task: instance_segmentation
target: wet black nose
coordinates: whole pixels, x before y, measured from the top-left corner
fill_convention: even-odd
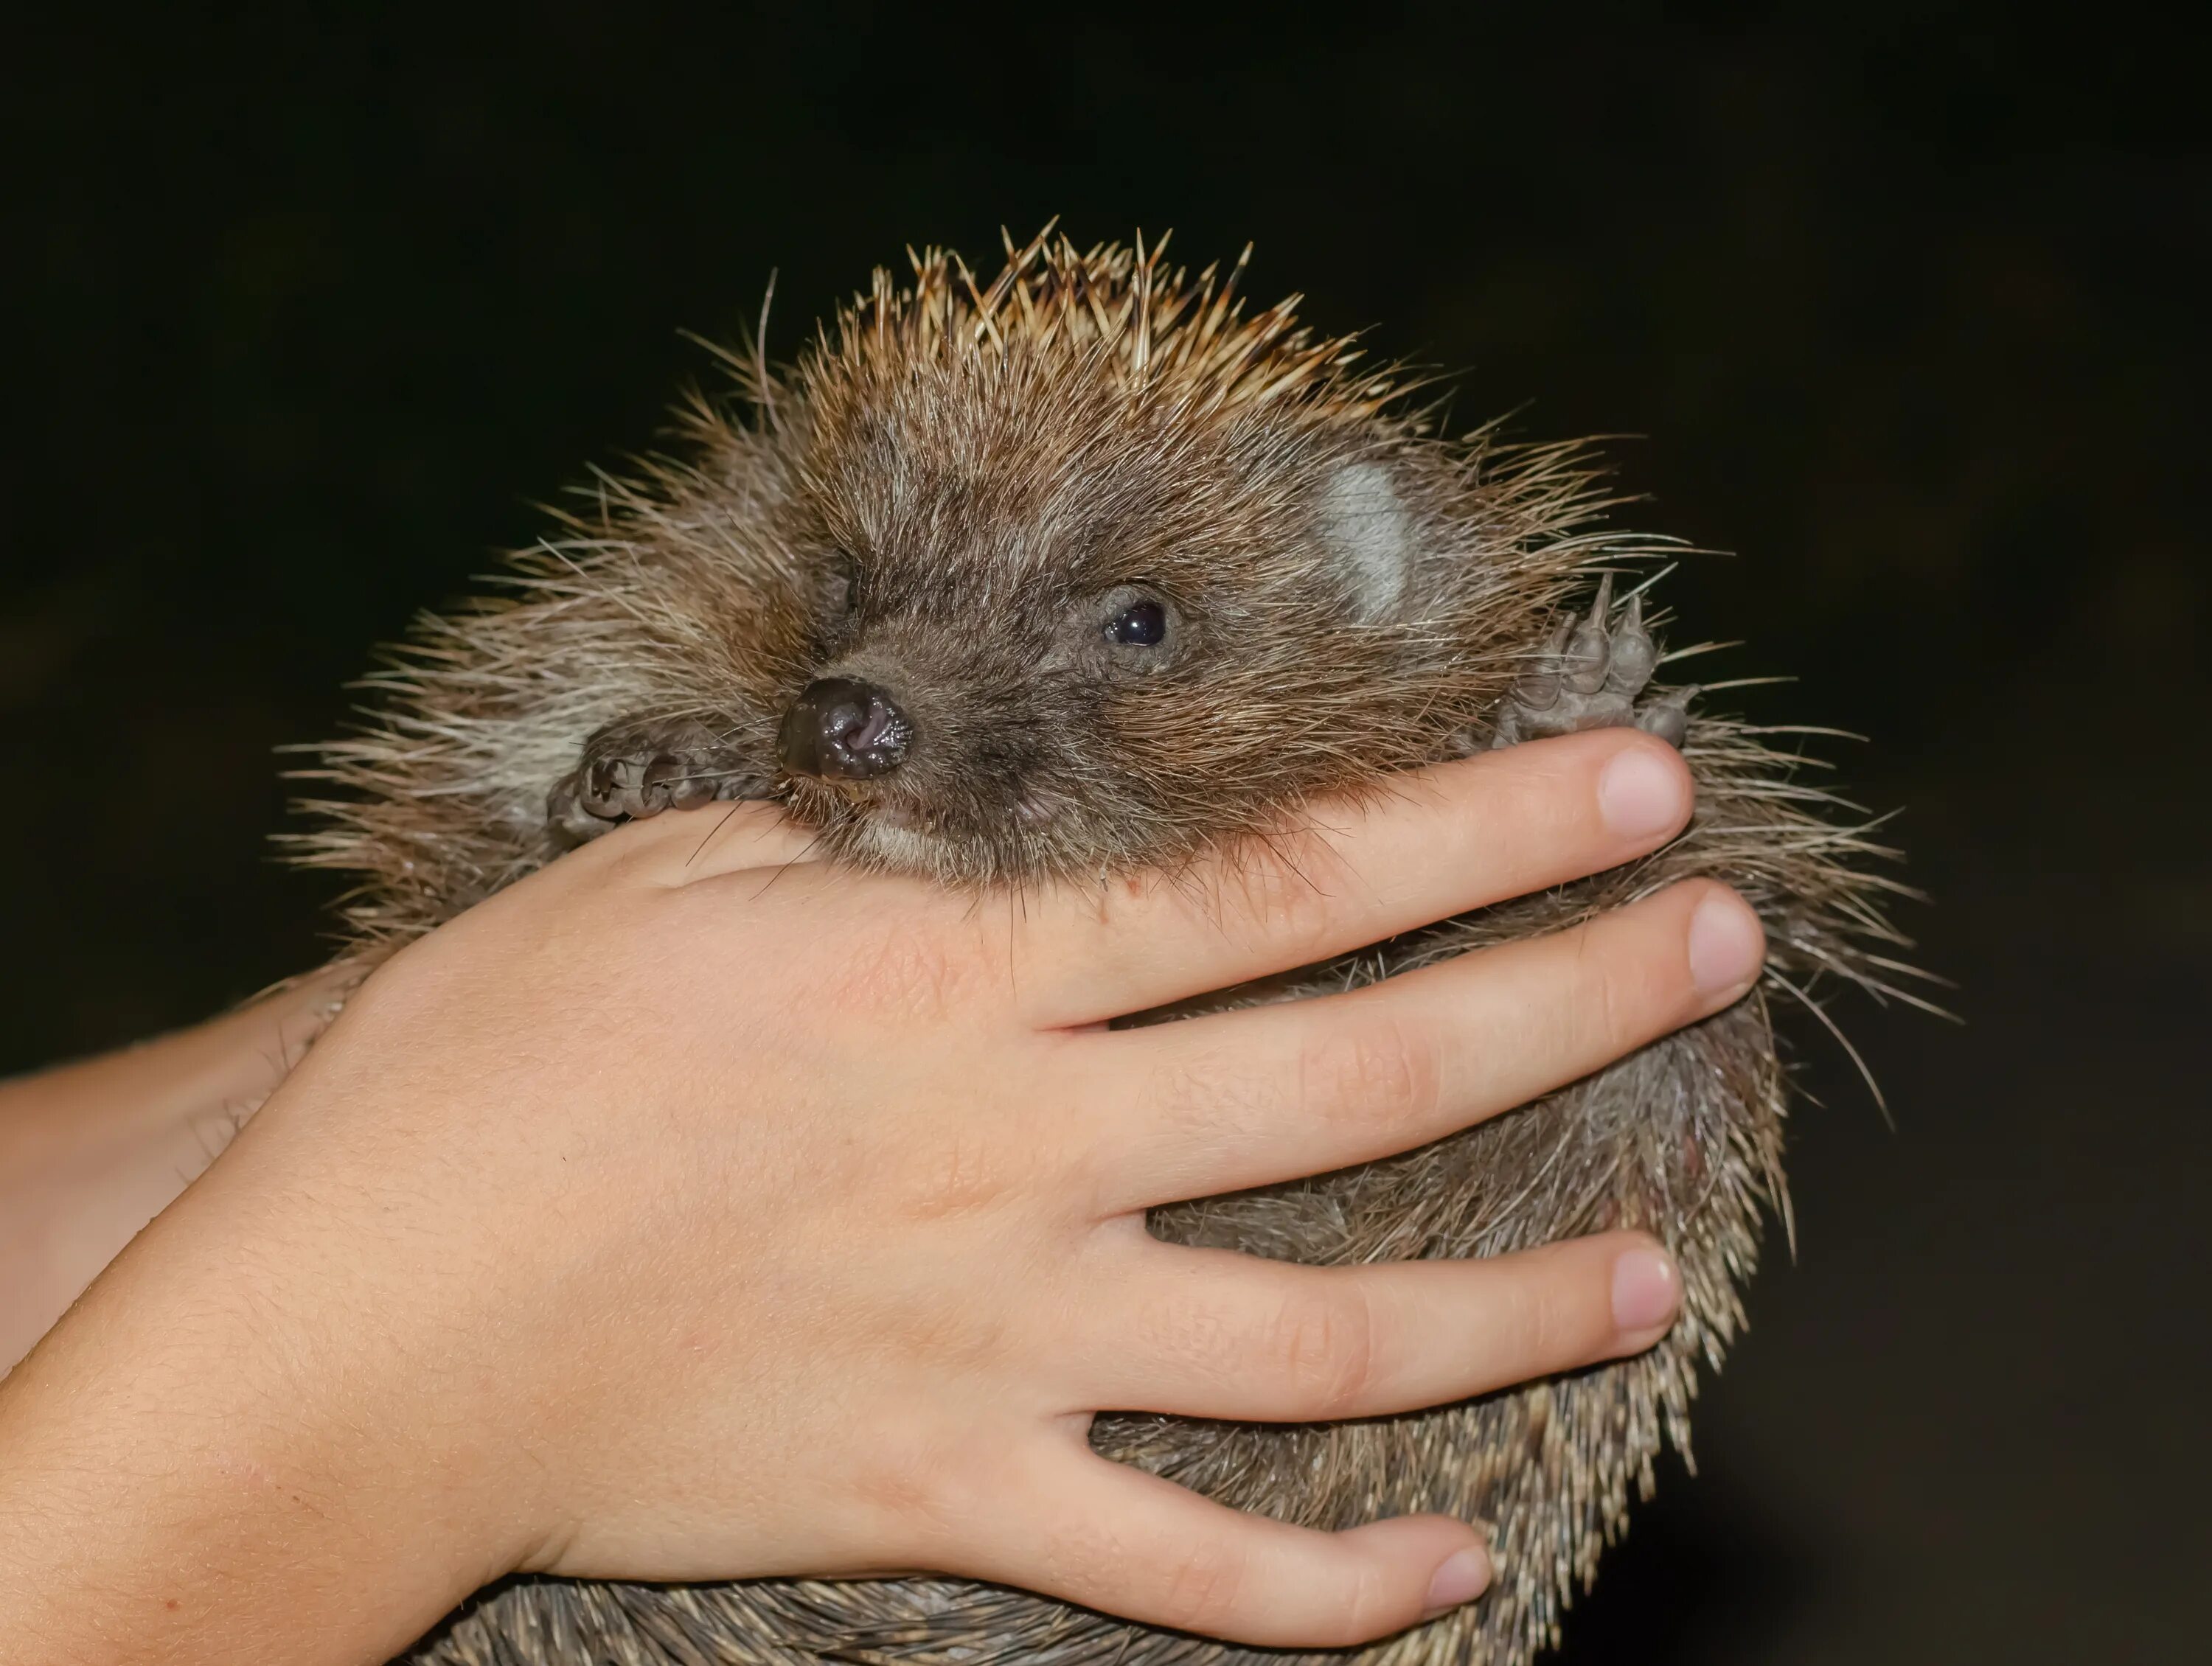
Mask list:
[[[902,763],[914,734],[909,720],[885,690],[848,678],[826,678],[810,684],[793,703],[780,729],[779,754],[785,766],[794,772],[828,778],[866,778],[885,774]]]

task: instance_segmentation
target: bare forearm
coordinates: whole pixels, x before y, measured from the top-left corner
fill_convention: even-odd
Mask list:
[[[439,1475],[464,1480],[465,1451],[424,1464],[421,1433],[395,1433],[380,1390],[403,1362],[378,1360],[348,1328],[303,1319],[330,1254],[308,1210],[255,1196],[252,1152],[236,1174],[227,1166],[184,1199],[125,1251],[46,1342],[0,1389],[0,1633],[24,1666],[228,1666],[246,1659],[308,1666],[360,1666],[388,1659],[477,1584],[504,1570],[473,1552],[474,1538],[441,1506]]]
[[[0,1376],[28,1351],[133,1235],[196,1178],[272,1089],[325,1021],[339,979],[326,972],[234,1013],[130,1049],[0,1083]]]

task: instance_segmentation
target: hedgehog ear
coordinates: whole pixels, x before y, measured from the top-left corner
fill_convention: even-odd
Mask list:
[[[1364,459],[1339,467],[1324,488],[1321,509],[1322,532],[1336,561],[1341,579],[1363,617],[1372,622],[1399,615],[1409,597],[1417,550],[1414,524],[1387,468],[1378,462]]]

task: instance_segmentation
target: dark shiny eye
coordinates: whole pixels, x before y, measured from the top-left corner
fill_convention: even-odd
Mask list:
[[[1165,638],[1167,627],[1166,611],[1162,604],[1154,601],[1139,601],[1121,609],[1107,621],[1103,631],[1108,640],[1117,645],[1147,647],[1158,645]]]
[[[825,575],[825,591],[830,610],[833,615],[848,614],[858,600],[858,564],[849,554],[840,551],[830,561]]]

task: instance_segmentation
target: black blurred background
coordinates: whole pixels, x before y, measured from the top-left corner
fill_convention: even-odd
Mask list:
[[[2202,116],[2203,41],[2117,3],[2041,22],[2026,8],[1858,4],[1137,11],[1113,23],[920,7],[661,14],[648,7],[223,11],[169,6],[18,21],[6,76],[4,582],[0,584],[0,920],[7,934],[0,1070],[101,1047],[198,1017],[316,960],[330,885],[274,866],[265,840],[285,820],[274,747],[330,733],[372,648],[539,528],[532,508],[597,461],[647,446],[680,380],[712,373],[678,327],[734,339],[781,267],[772,354],[908,242],[948,241],[979,259],[1056,212],[1079,242],[1173,228],[1188,259],[1256,245],[1255,292],[1306,291],[1310,319],[1455,373],[1461,422],[1517,407],[1526,436],[1606,432],[1646,525],[1740,555],[1693,560],[1664,587],[1692,634],[1747,640],[1713,676],[1790,671],[1797,684],[1738,696],[1755,713],[1864,733],[1839,755],[1858,797],[1902,814],[1924,962],[1957,979],[1963,1028],[1860,1004],[1842,1015],[1890,1093],[1892,1132],[1830,1043],[1806,1038],[1796,1264],[1778,1249],[1751,1296],[1755,1326],[1703,1407],[1696,1481],[1671,1468],[1569,1633],[1569,1662],[2068,1662],[2202,1659],[2208,1438],[2205,1048],[2212,924],[2201,728],[2209,591],[2198,487],[2212,169]]]

